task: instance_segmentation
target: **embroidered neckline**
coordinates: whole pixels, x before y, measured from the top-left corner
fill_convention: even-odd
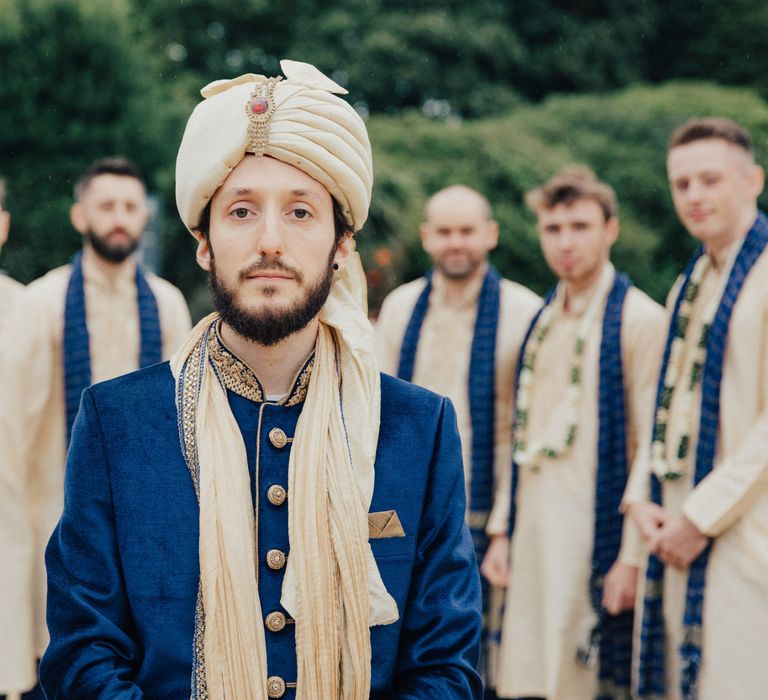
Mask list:
[[[214,332],[209,334],[208,341],[209,358],[216,372],[225,388],[242,397],[255,402],[267,402],[266,393],[255,372],[226,346],[220,335],[220,321],[214,325]],[[315,352],[313,352],[296,375],[290,391],[277,403],[289,407],[297,405],[305,400],[314,363]]]

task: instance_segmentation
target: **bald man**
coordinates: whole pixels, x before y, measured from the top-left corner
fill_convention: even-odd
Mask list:
[[[468,503],[467,517],[479,562],[485,553],[494,482],[511,460],[512,395],[518,354],[529,323],[541,304],[539,297],[525,287],[500,277],[488,262],[488,254],[498,244],[499,230],[486,197],[465,185],[455,185],[436,192],[425,204],[425,220],[420,227],[421,242],[434,267],[423,277],[395,289],[383,302],[377,326],[377,352],[381,370],[449,397],[455,405],[462,445]],[[481,670],[493,668],[492,660],[498,627],[499,592],[491,588],[483,593],[487,627]],[[493,687],[493,679],[484,671],[486,687]]]

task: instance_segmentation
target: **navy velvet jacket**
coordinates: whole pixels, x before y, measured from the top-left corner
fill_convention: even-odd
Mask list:
[[[195,610],[199,573],[198,547],[199,511],[190,474],[180,451],[172,375],[167,362],[92,387],[84,392],[67,463],[64,512],[47,549],[49,646],[40,665],[41,682],[48,698],[189,699]],[[387,589],[398,603],[399,622],[371,628],[372,658],[372,699],[480,699],[481,683],[476,671],[481,626],[479,577],[471,540],[464,522],[465,486],[454,410],[447,399],[383,374],[381,386],[381,421],[371,513],[396,510],[406,536],[371,538],[371,545]],[[246,444],[254,500],[258,507],[259,594],[264,618],[274,611],[288,615],[279,602],[284,571],[273,551],[289,554],[287,500],[280,504],[280,486],[286,487],[291,439],[302,407],[254,402],[228,391],[229,402]],[[293,624],[276,631],[266,628],[268,672],[288,683],[284,698],[295,698],[296,665]]]

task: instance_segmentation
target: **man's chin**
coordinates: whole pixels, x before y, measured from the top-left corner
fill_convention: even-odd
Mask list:
[[[104,260],[113,263],[121,263],[131,256],[137,248],[139,243],[138,241],[127,241],[121,244],[113,244],[108,240],[102,238],[98,238],[92,234],[89,239],[94,253]]]
[[[439,266],[439,270],[444,277],[454,280],[464,280],[470,278],[476,271],[478,267],[465,263],[461,264],[443,264]]]

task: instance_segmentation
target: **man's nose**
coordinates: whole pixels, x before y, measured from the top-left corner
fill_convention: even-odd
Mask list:
[[[118,205],[112,210],[113,226],[127,229],[131,220],[131,213],[127,207],[123,205]]]
[[[560,233],[559,240],[560,248],[568,250],[572,248],[574,243],[574,234],[573,230],[569,227],[564,227]]]
[[[281,255],[285,252],[285,239],[282,220],[278,212],[265,211],[261,219],[257,225],[257,251],[261,256],[268,257],[277,257]]]
[[[695,202],[700,200],[703,194],[704,190],[701,183],[695,181],[691,181],[685,191],[685,197],[687,201],[691,201]]]

